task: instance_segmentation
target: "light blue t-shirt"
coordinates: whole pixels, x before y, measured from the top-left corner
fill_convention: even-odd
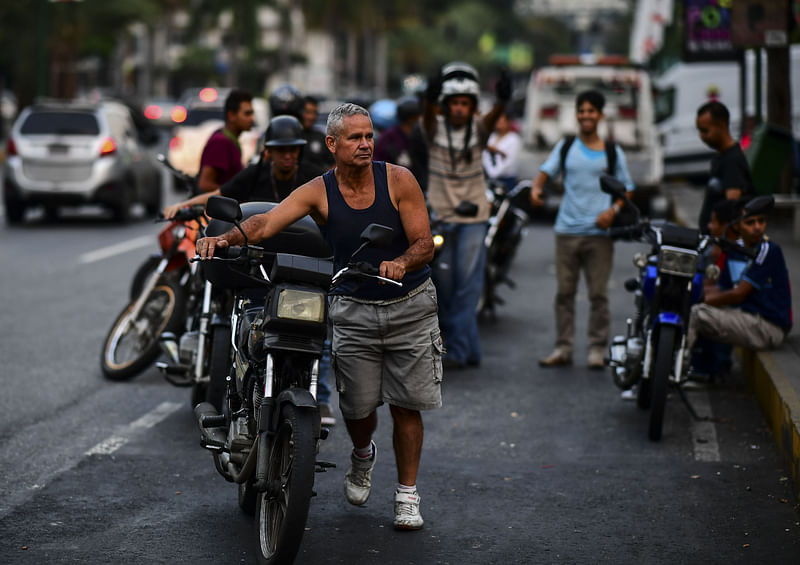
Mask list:
[[[603,235],[608,232],[595,226],[596,217],[611,206],[611,197],[600,189],[599,177],[606,172],[607,164],[605,150],[592,150],[585,146],[577,136],[567,152],[565,162],[566,174],[563,199],[560,205],[554,228],[555,233],[571,235]],[[555,178],[560,172],[560,152],[564,142],[563,138],[556,145],[540,169],[551,178]],[[628,171],[624,153],[616,144],[617,162],[614,176],[623,183],[628,191],[633,191],[635,187]]]

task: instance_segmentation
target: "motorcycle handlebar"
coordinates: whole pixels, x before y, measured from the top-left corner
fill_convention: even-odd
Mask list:
[[[615,227],[609,228],[608,233],[612,239],[617,239],[627,237],[636,237],[640,236],[646,224],[642,223],[637,223],[629,226]]]
[[[726,252],[734,252],[742,254],[752,259],[755,259],[757,255],[757,250],[745,247],[725,238],[714,238],[715,243]]]

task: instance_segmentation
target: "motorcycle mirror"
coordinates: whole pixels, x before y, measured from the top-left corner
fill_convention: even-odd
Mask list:
[[[208,200],[206,204],[206,213],[213,218],[233,223],[242,235],[244,240],[244,247],[248,246],[248,238],[241,226],[242,212],[241,208],[237,200],[223,196],[213,195]]]
[[[394,230],[391,228],[380,224],[372,223],[367,226],[362,232],[360,236],[362,242],[378,248],[385,248],[392,244],[394,234]]]
[[[379,224],[373,223],[367,226],[362,232],[360,236],[362,243],[351,256],[351,260],[362,250],[369,245],[378,248],[386,248],[392,243],[394,231],[392,228]]]
[[[472,202],[466,201],[461,201],[454,211],[456,215],[464,217],[476,217],[478,213],[479,209],[478,205]]]
[[[242,219],[242,211],[237,200],[226,197],[214,195],[209,198],[206,205],[206,212],[210,217],[233,223],[236,223]]]
[[[774,208],[774,196],[770,195],[764,195],[753,198],[745,205],[743,211],[743,217],[766,214]]]
[[[609,194],[616,199],[622,198],[626,198],[626,191],[625,186],[621,181],[610,175],[602,175],[600,178],[600,182],[601,190],[606,193]]]
[[[721,182],[718,177],[713,177],[709,179],[707,184],[707,188],[710,192],[717,193],[722,193],[722,187]]]

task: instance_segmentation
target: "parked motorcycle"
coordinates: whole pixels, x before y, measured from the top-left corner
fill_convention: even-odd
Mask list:
[[[188,260],[195,255],[194,242],[203,228],[203,205],[182,210],[159,234],[158,238],[161,254],[147,259],[135,274],[130,291],[130,300],[113,322],[104,341],[100,359],[102,372],[111,380],[126,380],[134,377],[153,363],[161,352],[159,340],[166,331],[181,334],[190,308],[190,297],[196,294],[194,268]]]
[[[293,563],[301,543],[313,490],[315,470],[324,471],[335,464],[316,460],[320,440],[327,438],[327,429],[321,426],[316,398],[320,362],[327,333],[327,292],[349,278],[376,278],[391,284],[401,284],[379,276],[372,265],[353,262],[334,274],[329,250],[313,219],[305,217],[259,245],[249,244],[245,235],[245,246],[222,249],[211,260],[203,262],[203,275],[215,285],[233,292],[232,329],[232,358],[221,412],[205,401],[194,408],[201,435],[201,445],[212,451],[217,471],[227,480],[239,484],[239,505],[246,513],[254,512],[259,564]],[[241,231],[240,220],[273,208],[273,203],[248,203],[241,206],[234,200],[215,196],[208,200],[207,213],[213,218],[206,234],[219,236],[234,225]],[[392,230],[372,223],[362,234],[362,245],[352,256],[368,245],[385,246],[391,242]]]
[[[625,391],[637,386],[637,403],[640,408],[650,410],[648,437],[655,442],[661,438],[667,393],[671,385],[676,389],[693,416],[697,417],[681,387],[688,379],[688,356],[686,338],[691,306],[702,300],[703,282],[705,275],[713,280],[720,275],[717,265],[703,266],[702,256],[714,243],[727,252],[736,252],[752,257],[753,251],[729,240],[700,234],[699,230],[680,226],[664,221],[652,222],[641,218],[639,211],[630,200],[624,205],[633,207],[637,219],[633,225],[609,229],[612,237],[644,242],[652,245],[649,253],[636,253],[632,260],[639,273],[638,277],[627,280],[624,287],[635,296],[635,315],[627,320],[627,334],[613,337],[606,362],[610,366],[614,383]],[[613,177],[605,175],[600,180],[602,190],[616,199],[625,199],[625,186]],[[746,205],[745,210],[751,213],[768,208],[770,197],[758,197]]]
[[[485,241],[487,250],[486,273],[482,298],[479,304],[479,311],[494,318],[496,305],[501,305],[506,302],[498,295],[497,290],[502,283],[513,289],[517,286],[509,276],[509,272],[524,233],[524,228],[529,219],[523,201],[529,198],[531,184],[530,180],[520,182],[507,192],[504,185],[490,181],[488,193],[491,208],[491,214]]]
[[[192,387],[191,406],[205,400],[220,408],[225,387],[210,387],[211,375],[221,371],[223,382],[228,368],[230,333],[229,317],[225,315],[227,305],[225,292],[214,290],[200,275],[199,266],[189,261],[195,254],[195,240],[203,235],[207,221],[204,215],[204,205],[197,205],[180,211],[173,220],[157,219],[170,223],[159,232],[158,240],[161,252],[147,258],[134,275],[130,290],[130,303],[116,319],[108,333],[101,356],[101,368],[110,380],[124,380],[132,378],[152,364],[164,351],[169,361],[155,363],[170,383],[176,386]],[[195,179],[173,167],[163,156],[159,154],[159,160],[173,175],[177,183],[187,186],[194,185]]]

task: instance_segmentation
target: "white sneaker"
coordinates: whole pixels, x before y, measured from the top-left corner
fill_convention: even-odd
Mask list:
[[[631,401],[636,400],[638,393],[638,386],[634,384],[630,389],[624,390],[621,392],[620,396],[622,400]]]
[[[344,484],[346,497],[349,502],[354,505],[363,505],[369,497],[371,488],[371,473],[375,464],[377,453],[377,449],[375,443],[371,441],[372,453],[372,457],[366,461],[356,457],[354,453],[351,453],[351,465],[345,476]]]
[[[419,510],[420,502],[420,497],[417,491],[410,493],[398,491],[395,492],[394,511],[394,528],[402,530],[418,530],[422,528],[424,522]]]

